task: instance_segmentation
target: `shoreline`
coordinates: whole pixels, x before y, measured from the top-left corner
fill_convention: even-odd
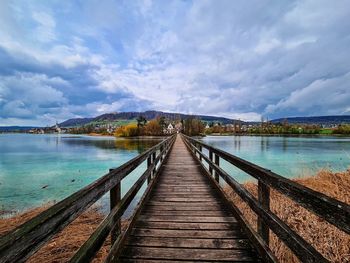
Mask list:
[[[205,134],[203,137],[211,136],[216,137],[226,137],[233,136],[242,137],[246,136],[248,137],[252,136],[259,137],[341,137],[350,138],[350,135],[348,134],[262,134],[256,133],[258,134],[248,133],[243,133],[245,134],[239,133],[232,133],[222,134],[214,133],[212,134]]]

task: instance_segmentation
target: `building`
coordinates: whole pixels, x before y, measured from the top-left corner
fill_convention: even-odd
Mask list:
[[[173,124],[172,126],[171,122],[165,130],[165,133],[167,134],[171,134],[174,133],[175,130]]]

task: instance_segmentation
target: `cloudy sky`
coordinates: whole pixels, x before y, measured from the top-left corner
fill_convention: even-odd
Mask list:
[[[251,120],[259,120],[261,116],[272,118],[295,116],[350,114],[350,1],[335,0],[293,1],[243,0],[151,1],[115,1],[111,0],[43,1],[1,0],[0,5],[0,125],[45,125],[74,117],[95,116],[106,112],[156,110],[215,115]]]

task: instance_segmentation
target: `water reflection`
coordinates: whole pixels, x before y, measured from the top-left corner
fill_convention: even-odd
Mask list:
[[[287,137],[283,137],[282,144],[282,146],[283,152],[287,152],[288,148],[288,138]]]
[[[134,139],[123,139],[125,138],[117,139],[112,138],[110,139],[85,139],[84,137],[78,138],[66,137],[62,137],[61,140],[62,143],[71,146],[86,146],[90,147],[93,146],[97,148],[104,149],[114,149],[130,151],[137,151],[138,153],[142,153],[147,149],[157,144],[161,140],[156,140]]]
[[[268,136],[266,137],[261,137],[260,142],[261,152],[264,152],[268,150],[270,142],[269,143],[269,138]]]
[[[235,136],[234,139],[234,146],[235,150],[240,151],[241,145],[241,140],[240,136]]]

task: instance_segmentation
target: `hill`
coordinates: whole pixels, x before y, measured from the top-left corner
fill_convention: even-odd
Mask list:
[[[193,115],[177,113],[173,113],[157,111],[146,111],[144,112],[127,112],[111,113],[103,114],[99,116],[92,118],[78,118],[70,119],[59,124],[60,127],[69,127],[85,125],[90,123],[94,123],[113,122],[123,120],[134,120],[141,115],[148,120],[154,119],[158,117],[164,117],[169,120],[186,119],[190,117],[200,118],[202,121],[209,122],[220,122],[224,124],[232,123],[235,120],[227,118],[221,117],[201,115]]]
[[[35,126],[0,126],[0,132],[25,132],[30,130],[34,128],[39,128]]]
[[[350,115],[335,115],[333,116],[323,116],[303,117],[291,117],[275,119],[270,122],[275,123],[286,121],[284,120],[286,120],[291,124],[308,124],[325,125],[329,125],[334,124],[336,125],[344,123],[350,123]]]
[[[79,126],[87,124],[93,120],[95,118],[71,118],[73,119],[69,119],[59,124],[60,127],[70,127]]]

